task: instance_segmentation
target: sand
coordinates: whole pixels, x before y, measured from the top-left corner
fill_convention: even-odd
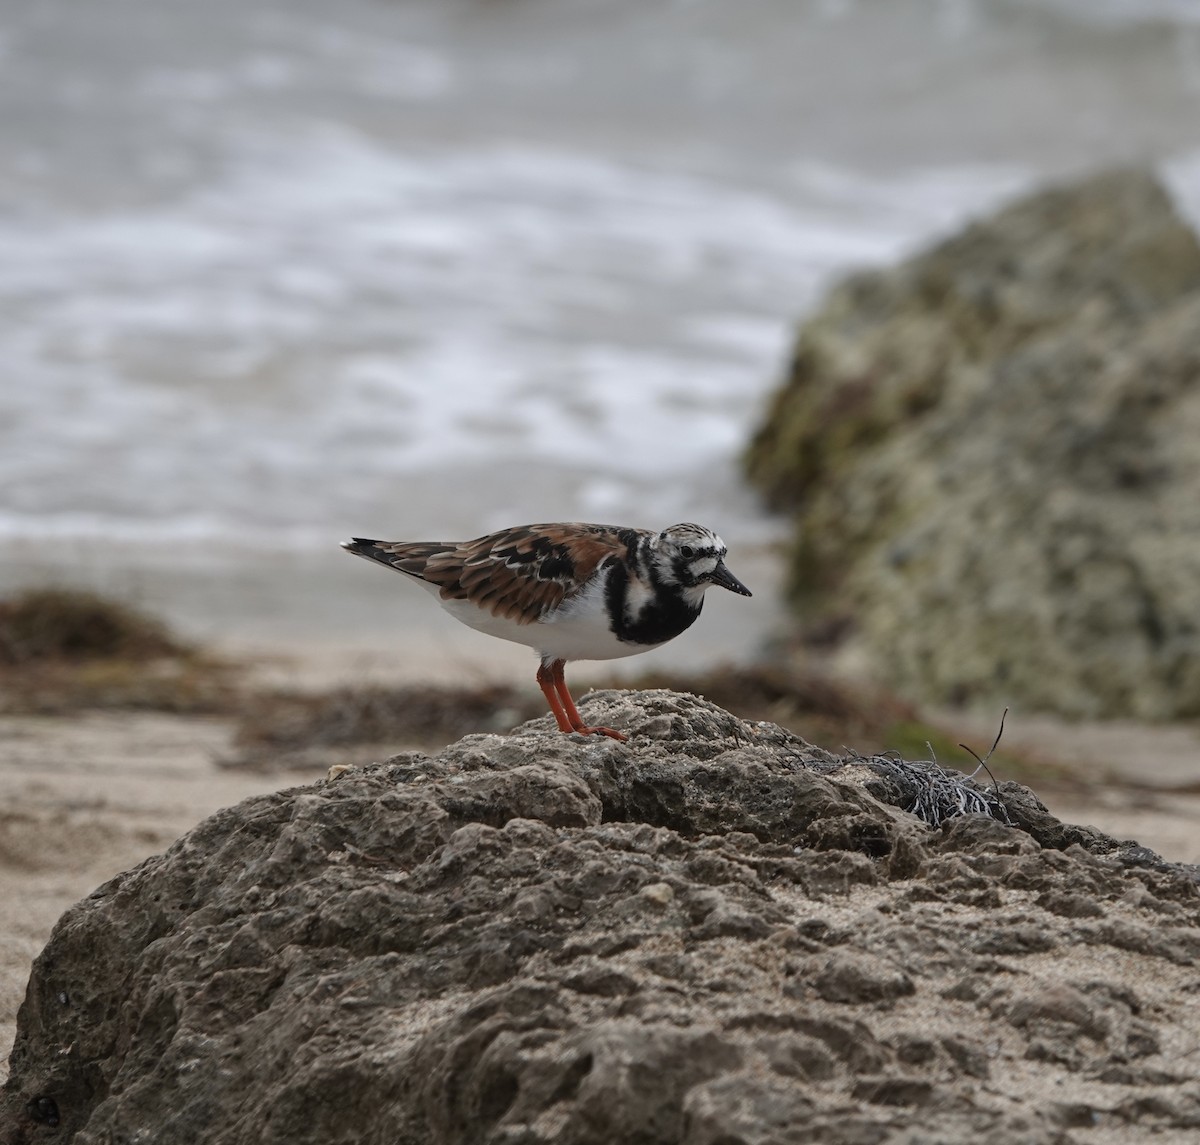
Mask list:
[[[115,874],[160,851],[210,813],[253,794],[287,785],[287,777],[232,773],[214,766],[214,757],[227,748],[232,726],[228,721],[154,714],[81,714],[68,717],[6,717],[0,720],[0,916],[0,1042],[6,1062],[31,962],[45,942],[56,919],[67,907]]]

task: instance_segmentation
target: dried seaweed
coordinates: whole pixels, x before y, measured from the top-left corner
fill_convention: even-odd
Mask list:
[[[966,814],[981,814],[1011,825],[1008,811],[997,791],[981,787],[968,775],[940,764],[936,759],[908,761],[889,753],[861,758],[852,761],[864,765],[886,782],[890,794],[901,796],[889,800],[934,827],[955,816]]]
[[[987,765],[1000,742],[1008,712],[1006,707],[1001,718],[998,732],[988,752],[982,757],[966,744],[958,744],[977,761],[978,767],[969,775],[943,765],[938,761],[932,745],[927,743],[931,759],[910,761],[893,752],[864,756],[852,756],[850,761],[867,767],[884,781],[888,800],[936,828],[948,819],[965,814],[982,814],[1008,825],[1012,822],[994,777]],[[975,777],[982,768],[993,782],[991,791],[975,782]]]

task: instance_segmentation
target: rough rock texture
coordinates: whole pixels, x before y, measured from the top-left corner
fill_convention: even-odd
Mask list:
[[[885,800],[889,790],[861,761],[842,762],[771,725],[745,723],[704,701],[667,692],[605,692],[585,699],[588,717],[632,731],[630,743],[558,735],[547,717],[506,736],[470,736],[433,758],[413,753],[229,808],[66,912],[34,966],[0,1110],[0,1141],[100,1143],[530,1145],[541,1142],[718,1145],[981,1142],[988,1145],[1195,1139],[1200,1127],[1196,1029],[1200,1028],[1200,898],[1195,869],[1166,866],[1145,850],[1057,822],[1021,787],[999,790],[1015,826],[968,814],[932,829]]]
[[[1200,245],[1151,176],[1127,170],[1033,196],[893,270],[859,275],[840,285],[801,331],[790,372],[748,454],[748,471],[774,504],[797,512],[791,590],[812,638],[833,638],[853,630],[886,681],[919,698],[942,702],[978,698],[1077,715],[1200,716]]]

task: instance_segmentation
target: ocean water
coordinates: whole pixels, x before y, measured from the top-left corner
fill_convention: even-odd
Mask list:
[[[346,0],[335,5],[307,0],[88,0],[2,0],[0,33],[0,587],[49,578],[131,592],[206,634],[272,641],[299,630],[370,643],[384,590],[400,591],[336,551],[342,535],[464,536],[523,520],[578,518],[657,526],[697,518],[749,553],[781,532],[739,481],[736,459],[782,370],[796,322],[837,274],[897,258],[1031,185],[1111,162],[1152,162],[1165,171],[1187,211],[1200,204],[1200,2],[1158,0]],[[779,623],[765,601],[711,654],[740,655]]]

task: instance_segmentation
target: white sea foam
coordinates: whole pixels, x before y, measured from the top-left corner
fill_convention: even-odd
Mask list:
[[[14,494],[0,531],[21,532],[32,521],[115,532],[142,527],[169,535],[255,532],[267,522],[282,530],[359,515],[402,481],[459,467],[507,466],[534,476],[542,466],[594,475],[614,514],[636,510],[650,484],[679,481],[735,455],[782,360],[793,319],[823,278],[840,267],[884,258],[1012,184],[1008,172],[952,173],[936,199],[937,176],[926,172],[911,215],[897,206],[897,185],[865,184],[837,172],[837,208],[690,178],[568,154],[507,148],[403,157],[345,130],[315,132],[299,146],[246,138],[214,184],[151,209],[0,224],[0,298],[8,316],[8,384],[0,395],[0,482]]]
[[[1178,0],[1007,0],[1006,4],[765,0],[660,6],[616,0],[485,6],[419,0],[339,9],[261,0],[97,0],[82,9],[13,11],[0,39],[14,104],[0,120],[0,141],[13,157],[0,229],[0,537],[50,533],[313,544],[350,527],[462,530],[555,514],[654,523],[696,515],[730,534],[762,526],[736,476],[736,456],[783,367],[795,323],[831,278],[855,266],[890,261],[1056,169],[1131,152],[1183,154],[1195,145],[1193,4]],[[1184,203],[1195,203],[1199,166],[1185,156],[1168,169]],[[1077,28],[1107,46],[1092,61],[1077,56]],[[1093,94],[1119,92],[1092,136]]]

